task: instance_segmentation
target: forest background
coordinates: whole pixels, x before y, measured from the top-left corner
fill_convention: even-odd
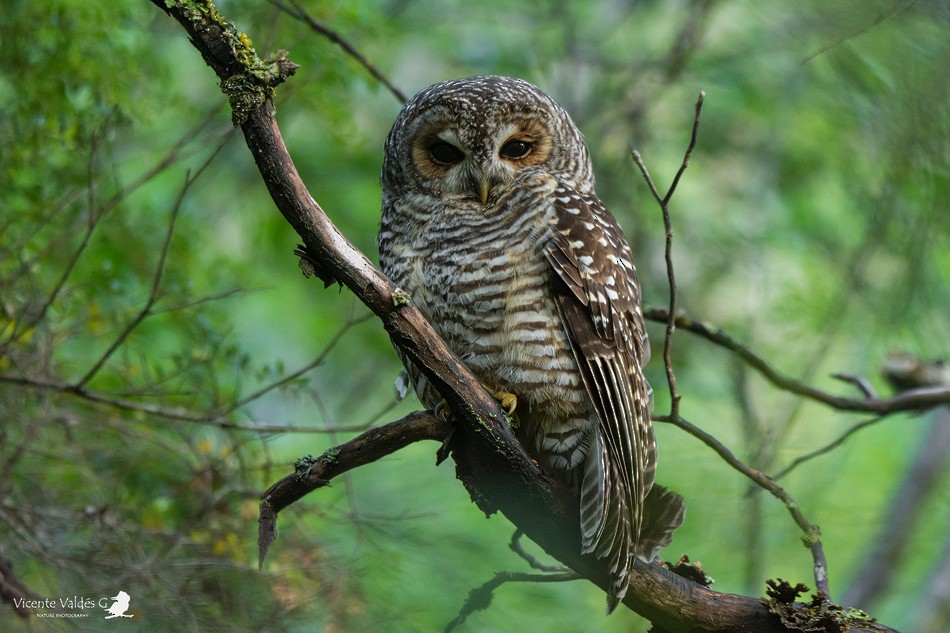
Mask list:
[[[439,631],[458,613],[469,591],[502,570],[526,567],[507,547],[513,528],[502,516],[485,520],[447,466],[434,467],[436,444],[419,444],[354,472],[281,514],[281,531],[262,572],[257,571],[257,511],[260,494],[305,454],[317,455],[367,428],[419,408],[413,397],[396,403],[392,386],[400,365],[381,326],[351,294],[303,278],[292,253],[298,239],[274,209],[211,73],[176,24],[149,2],[12,1],[0,17],[0,551],[6,579],[42,597],[130,595],[138,631]],[[334,40],[299,17],[302,10],[358,51],[404,96],[441,79],[485,73],[516,75],[539,85],[569,109],[592,150],[599,194],[619,219],[634,249],[647,308],[667,302],[663,219],[629,154],[636,147],[659,184],[673,177],[688,138],[697,93],[707,92],[698,144],[672,204],[679,307],[694,319],[722,328],[784,374],[828,392],[861,396],[833,373],[863,376],[879,395],[891,392],[879,373],[895,350],[932,360],[950,350],[950,148],[948,86],[950,10],[946,2],[623,1],[441,2],[422,1],[287,3],[245,0],[219,3],[263,54],[284,48],[301,69],[275,96],[281,130],[305,182],[345,235],[374,260],[382,143],[402,100]],[[950,622],[941,573],[950,576],[950,473],[934,466],[914,514],[897,525],[901,547],[874,596],[862,571],[923,448],[947,439],[941,411],[874,417],[844,413],[774,387],[731,352],[680,330],[673,345],[683,415],[780,483],[822,532],[833,598],[863,595],[861,606],[892,627],[923,631]],[[686,432],[659,424],[659,480],[686,496],[689,517],[664,556],[699,559],[719,590],[763,596],[767,577],[812,583],[812,559],[786,509]],[[646,631],[647,622],[628,610],[603,619],[603,592],[585,582],[506,585],[459,630]],[[86,630],[90,622],[25,620],[3,603],[0,624],[4,630]],[[647,368],[660,413],[670,408],[659,351],[664,327],[651,324],[655,360]],[[795,462],[845,436],[828,453]]]

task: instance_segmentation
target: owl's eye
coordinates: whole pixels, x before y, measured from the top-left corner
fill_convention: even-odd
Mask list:
[[[500,155],[504,158],[515,160],[526,157],[532,151],[532,143],[518,139],[512,139],[505,143],[500,150]]]
[[[438,140],[429,145],[428,150],[429,156],[433,162],[443,166],[450,166],[458,163],[462,161],[464,157],[463,152],[457,147],[445,141]]]

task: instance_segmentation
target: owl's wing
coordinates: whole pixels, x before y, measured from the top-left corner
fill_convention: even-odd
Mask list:
[[[582,194],[561,186],[555,191],[556,230],[545,246],[545,255],[560,283],[555,283],[562,324],[569,338],[587,391],[601,422],[586,463],[581,491],[581,525],[583,550],[607,559],[616,585],[609,602],[618,603],[626,589],[626,573],[633,554],[639,554],[644,504],[654,480],[656,461],[655,441],[650,418],[650,389],[641,371],[650,353],[640,305],[640,292],[630,250],[618,224],[594,193]]]

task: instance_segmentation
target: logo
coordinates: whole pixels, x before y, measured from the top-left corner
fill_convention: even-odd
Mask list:
[[[124,613],[129,609],[130,601],[130,597],[128,593],[120,590],[117,595],[109,599],[115,602],[105,610],[111,615],[106,615],[104,619],[110,619],[118,617],[125,617],[130,618],[134,615]]]
[[[127,613],[130,607],[131,596],[126,592],[121,590],[116,595],[110,598],[103,597],[96,599],[83,594],[62,598],[40,598],[34,599],[14,598],[13,602],[15,609],[32,611],[33,615],[38,618],[85,618],[96,617],[97,609],[105,610],[106,614],[103,619],[124,618],[133,618],[133,614]]]

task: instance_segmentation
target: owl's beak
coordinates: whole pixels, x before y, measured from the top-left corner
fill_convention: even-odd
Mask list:
[[[469,195],[472,195],[479,200],[483,206],[487,204],[494,185],[498,184],[496,179],[492,178],[488,170],[481,164],[470,165],[466,175],[468,186]]]
[[[482,204],[485,205],[488,199],[490,191],[490,183],[488,178],[484,175],[480,175],[477,180],[478,193]]]

